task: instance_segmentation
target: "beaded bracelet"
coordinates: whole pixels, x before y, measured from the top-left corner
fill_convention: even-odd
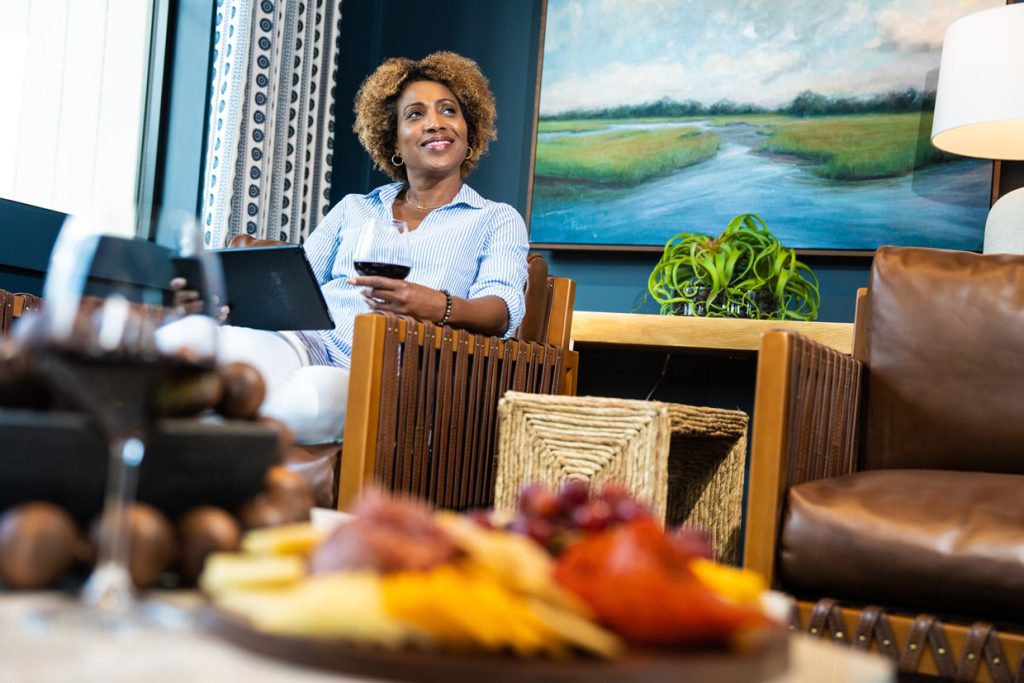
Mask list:
[[[451,315],[453,299],[450,293],[446,290],[440,290],[443,295],[444,293],[446,300],[445,311],[441,320],[436,323],[437,325],[442,327],[448,324]]]

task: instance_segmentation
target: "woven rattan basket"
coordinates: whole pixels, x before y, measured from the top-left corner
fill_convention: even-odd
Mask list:
[[[616,480],[628,488],[637,498],[648,503],[667,526],[696,525],[710,533],[716,554],[725,562],[736,564],[742,511],[743,474],[748,416],[739,411],[656,402],[596,397],[549,396],[507,392],[499,404],[499,438],[495,487],[495,507],[509,511],[515,507],[520,490],[526,483],[539,482],[555,488],[573,477],[598,485],[607,480]]]

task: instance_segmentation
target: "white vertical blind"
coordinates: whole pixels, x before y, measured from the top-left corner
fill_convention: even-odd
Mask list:
[[[121,210],[134,204],[139,167],[152,3],[145,0],[3,0],[0,4],[0,102],[0,197],[68,213],[95,208]]]

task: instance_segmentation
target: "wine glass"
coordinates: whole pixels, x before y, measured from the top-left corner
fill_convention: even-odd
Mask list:
[[[412,263],[409,242],[409,231],[407,223],[401,220],[382,217],[375,217],[367,220],[361,227],[353,253],[354,268],[362,276],[380,276],[396,279],[405,279],[410,272]]]
[[[202,250],[202,233],[194,218],[183,214],[164,214],[158,226],[158,244],[135,238],[133,220],[111,214],[95,212],[68,216],[53,247],[44,287],[44,308],[37,318],[15,330],[43,377],[60,398],[90,416],[109,447],[108,468],[95,567],[83,587],[79,604],[35,617],[66,626],[121,629],[145,625],[173,625],[172,610],[137,601],[129,569],[130,541],[127,513],[136,498],[137,478],[152,427],[176,384],[215,369],[218,307],[223,298],[223,281],[216,255]],[[174,305],[169,286],[178,266],[187,263],[198,276],[191,286],[205,292],[197,313],[188,313]]]

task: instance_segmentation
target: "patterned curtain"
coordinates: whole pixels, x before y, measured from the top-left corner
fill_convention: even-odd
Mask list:
[[[333,155],[334,113],[333,87],[337,71],[342,0],[217,0],[207,151],[204,176],[203,219],[206,244],[214,249],[225,246],[234,235],[244,232],[256,237],[301,243],[328,210]]]

